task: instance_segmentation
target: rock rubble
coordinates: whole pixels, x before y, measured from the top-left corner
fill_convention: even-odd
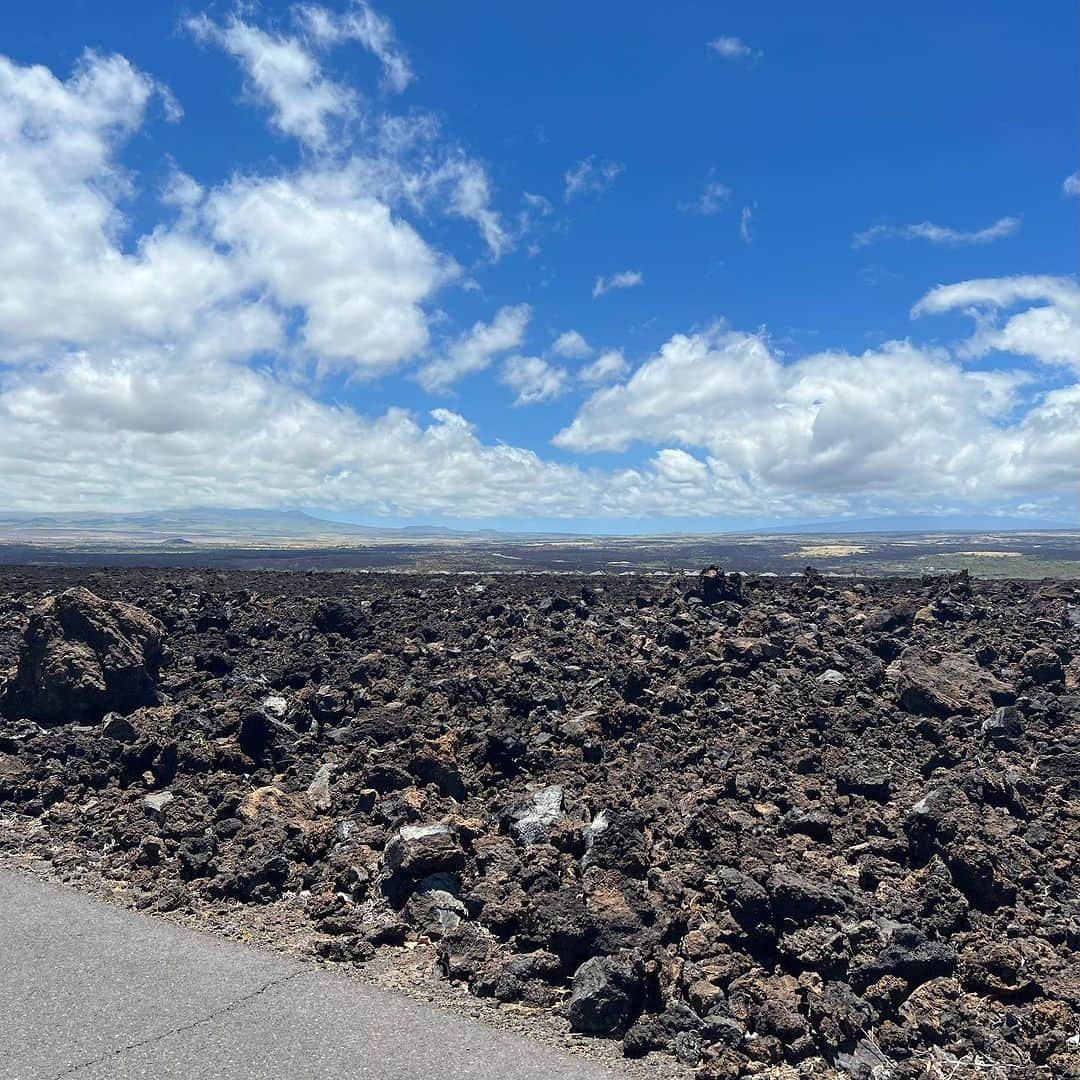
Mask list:
[[[0,736],[0,844],[124,883],[138,904],[162,911],[231,906],[256,932],[281,904],[302,912],[311,951],[332,962],[360,963],[407,942],[431,942],[441,975],[487,998],[561,1012],[573,1030],[621,1040],[626,1055],[668,1054],[704,1077],[828,1075],[899,1079],[942,1074],[1040,1078],[1078,1075],[1080,775],[1080,590],[1063,583],[973,582],[965,578],[844,582],[809,573],[787,580],[742,578],[712,568],[697,579],[342,575],[104,571],[72,591],[60,571],[13,571],[0,598],[0,664],[10,664]]]

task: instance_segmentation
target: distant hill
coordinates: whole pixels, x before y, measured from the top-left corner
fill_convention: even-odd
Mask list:
[[[124,514],[82,513],[32,514],[0,512],[0,539],[7,542],[100,544],[105,543],[179,545],[214,544],[353,544],[383,540],[400,542],[458,538],[462,540],[497,535],[492,533],[471,533],[435,526],[384,528],[324,520],[299,511],[208,509],[197,508]]]
[[[998,533],[1012,533],[1030,531],[1068,531],[1080,529],[1080,521],[1066,522],[1035,518],[1003,518],[986,515],[964,516],[897,515],[868,518],[765,526],[746,531],[754,535],[842,535],[868,533],[956,533],[967,534],[983,532]]]
[[[487,546],[511,543],[624,546],[646,541],[688,543],[710,539],[748,537],[849,536],[855,534],[972,534],[1057,530],[1080,531],[1080,525],[1035,519],[1019,519],[900,516],[766,525],[747,530],[718,529],[706,532],[680,532],[659,530],[647,536],[501,532],[489,529],[469,531],[436,526],[379,527],[324,519],[301,511],[193,508],[120,514],[96,513],[32,514],[0,511],[0,543],[56,547],[62,549],[124,548],[156,545],[160,548],[253,547],[368,547],[382,544]]]

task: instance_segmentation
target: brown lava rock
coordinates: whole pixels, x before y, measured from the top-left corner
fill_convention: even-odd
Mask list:
[[[574,1029],[621,1039],[626,1055],[667,1054],[707,1076],[968,1076],[1023,1078],[1078,1075],[1080,752],[1080,588],[1064,583],[742,577],[713,571],[698,578],[220,572],[11,568],[0,591],[0,666],[19,664],[0,720],[0,849],[50,860],[59,873],[117,886],[139,906],[228,920],[248,934],[353,965],[406,943],[428,947],[443,976],[493,1000],[559,1011]]]
[[[84,587],[75,587],[43,601],[30,618],[19,657],[17,670],[0,704],[5,715],[31,718],[45,724],[97,722],[108,712],[126,713],[157,701],[156,682],[162,654],[164,629],[159,621],[130,603],[103,600]]]

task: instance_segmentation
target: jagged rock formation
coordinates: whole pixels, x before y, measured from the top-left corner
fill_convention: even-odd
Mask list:
[[[403,940],[431,952],[444,976],[494,1000],[563,1011],[573,1029],[621,1039],[626,1055],[669,1054],[709,1078],[798,1070],[903,1080],[979,1062],[979,1076],[1074,1076],[1080,990],[1076,898],[1080,808],[1080,590],[1070,585],[953,580],[836,582],[812,573],[795,579],[697,579],[296,575],[100,572],[92,586],[104,596],[139,600],[149,617],[104,604],[94,625],[114,627],[103,651],[62,627],[55,598],[26,627],[25,658],[70,649],[92,671],[129,671],[144,692],[161,620],[171,655],[159,678],[168,703],[104,718],[100,728],[9,723],[0,735],[0,843],[124,883],[139,905],[221,914],[274,942],[285,910],[306,948],[333,962],[360,963]],[[0,660],[14,658],[26,620],[55,571],[22,571],[0,597]],[[48,682],[48,722],[113,709],[91,678]]]
[[[105,601],[85,588],[75,587],[44,600],[31,615],[19,655],[17,668],[0,701],[0,709],[8,716],[29,718],[45,724],[98,722],[107,712],[126,713],[157,701],[156,680],[160,663],[164,628],[156,619],[129,603]]]

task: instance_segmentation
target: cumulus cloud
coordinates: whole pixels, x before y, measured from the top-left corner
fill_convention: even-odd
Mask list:
[[[1080,195],[1080,171],[1072,174],[1065,179],[1062,185],[1062,189],[1065,194],[1074,195]]]
[[[1030,275],[991,279],[977,279],[934,288],[913,307],[913,315],[938,314],[957,309],[969,311],[977,317],[976,333],[961,346],[962,355],[979,356],[991,351],[1002,351],[1028,356],[1047,364],[1068,365],[1080,372],[1080,284],[1069,278]],[[1040,303],[1013,315],[999,326],[996,312],[1020,303]]]
[[[611,274],[607,277],[599,276],[595,281],[592,294],[595,299],[614,289],[624,289],[639,286],[644,282],[643,272],[627,270]]]
[[[580,359],[591,354],[593,350],[581,333],[575,330],[568,330],[558,336],[552,346],[552,351],[563,358]]]
[[[173,165],[169,175],[160,193],[160,199],[163,204],[174,206],[183,211],[190,211],[194,209],[202,202],[205,192],[204,188],[192,177]]]
[[[248,280],[261,280],[281,306],[303,310],[302,344],[326,367],[345,366],[358,373],[373,374],[387,370],[421,350],[428,341],[427,321],[421,304],[451,271],[408,224],[394,218],[386,205],[366,195],[353,175],[347,172],[309,172],[292,178],[236,180],[210,197],[205,213],[215,239],[233,250],[233,263]]]
[[[609,189],[623,169],[622,165],[611,161],[599,161],[593,156],[589,156],[567,170],[564,177],[565,183],[564,197],[568,202],[579,195],[587,193],[601,193]]]
[[[709,467],[704,463],[682,449],[666,448],[656,454],[654,462],[656,472],[670,483],[678,485],[693,485],[700,488],[708,484],[709,476]]]
[[[877,225],[855,234],[852,246],[856,248],[864,247],[883,239],[897,237],[907,239],[921,239],[937,245],[957,246],[987,244],[1015,234],[1021,226],[1021,218],[1017,216],[1006,216],[981,229],[967,232],[927,222],[901,226]]]
[[[121,205],[133,183],[117,162],[122,146],[143,121],[158,84],[122,58],[87,54],[66,82],[43,68],[23,67],[0,57],[0,135],[5,147],[5,167],[0,172],[0,208],[9,227],[0,252],[0,361],[33,360],[52,343],[92,344],[194,338],[229,319],[244,320],[251,305],[258,305],[266,343],[280,344],[286,324],[295,328],[291,353],[313,360],[320,371],[341,369],[362,377],[383,373],[424,351],[430,338],[425,303],[458,273],[454,261],[433,249],[392,205],[429,207],[437,190],[445,213],[476,219],[492,247],[501,251],[505,242],[497,216],[486,206],[489,193],[483,172],[460,153],[431,160],[425,143],[426,173],[389,156],[318,162],[296,172],[233,177],[207,191],[174,163],[159,197],[180,216],[137,237],[127,236]]]
[[[423,220],[434,210],[482,221],[488,197],[464,155],[446,146],[430,116],[373,119],[363,153],[306,155],[302,167],[199,183],[174,164],[161,191],[163,220],[136,235],[123,211],[139,180],[120,166],[120,150],[164,95],[157,82],[122,58],[89,53],[68,78],[0,58],[0,207],[6,230],[0,258],[0,465],[6,509],[49,509],[304,505],[415,517],[584,517],[826,515],[882,499],[911,508],[934,499],[954,505],[1066,505],[1080,482],[1080,383],[1063,384],[1078,355],[1078,285],[1070,278],[1028,276],[959,282],[929,291],[913,310],[922,318],[956,310],[975,313],[975,333],[951,351],[898,341],[858,356],[837,351],[782,359],[763,336],[724,330],[674,336],[636,371],[613,349],[574,371],[522,353],[531,309],[510,304],[438,348],[431,342],[436,293],[459,271],[406,217]],[[392,406],[370,414],[323,400],[300,360],[366,377],[426,359],[416,378],[437,390],[505,356],[497,372],[521,404],[549,400],[583,383],[595,388],[555,441],[581,453],[649,447],[643,464],[622,468],[563,463],[516,445],[485,442],[465,417],[442,408],[422,417]],[[1018,353],[1046,364],[984,371],[968,361],[989,350]],[[641,283],[639,270],[598,281],[599,291]],[[562,350],[582,350],[568,330]],[[328,131],[342,114],[323,113]]]
[[[118,149],[141,123],[158,84],[122,58],[86,53],[65,82],[43,67],[24,67],[0,56],[0,143],[4,148],[4,163],[0,173],[0,211],[6,224],[4,242],[0,247],[0,354],[30,354],[49,341],[102,342],[128,335],[196,334],[208,311],[239,302],[249,283],[235,274],[226,257],[192,235],[168,230],[153,231],[125,248],[120,242],[125,222],[117,203],[131,192],[131,179],[115,160]]]
[[[406,56],[397,44],[392,24],[364,2],[355,2],[349,10],[339,14],[317,5],[297,5],[291,9],[298,29],[294,35],[269,31],[234,14],[221,25],[203,14],[187,19],[186,26],[198,40],[218,45],[235,58],[243,70],[249,97],[269,110],[271,126],[281,134],[295,137],[319,158],[349,158],[348,167],[356,174],[363,172],[368,189],[390,203],[402,199],[416,209],[426,209],[434,200],[448,213],[474,222],[493,256],[497,258],[512,246],[513,238],[492,204],[491,183],[483,166],[456,147],[442,143],[439,121],[431,113],[417,112],[402,116],[377,115],[372,109],[363,110],[360,96],[353,88],[327,75],[320,56],[328,47],[356,41],[380,59],[385,85],[397,92],[403,91],[414,77]]]
[[[900,345],[861,358],[829,353],[802,361],[787,375],[759,337],[715,334],[708,340],[674,337],[654,360],[673,365],[674,380],[647,374],[648,363],[625,383],[633,400],[617,403],[635,438],[658,445],[644,467],[606,471],[556,464],[517,446],[483,444],[464,417],[441,409],[423,421],[397,408],[372,418],[314,400],[301,390],[248,367],[166,351],[67,354],[42,372],[13,368],[0,382],[0,468],[12,508],[313,505],[419,517],[582,516],[835,513],[845,511],[858,496],[962,499],[990,500],[1020,492],[1026,500],[1075,486],[1080,452],[1080,386],[1050,392],[1016,424],[1004,423],[1023,381],[1014,375],[968,378],[943,355]],[[595,449],[622,445],[593,429]],[[669,392],[666,400],[653,404],[648,380]],[[912,386],[889,390],[905,371]]]
[[[558,517],[667,515],[685,512],[688,498],[700,513],[742,512],[751,509],[753,494],[731,490],[692,491],[670,455],[660,454],[641,468],[601,471],[547,461],[532,451],[506,444],[486,445],[463,416],[438,408],[422,419],[395,407],[373,418],[316,401],[301,390],[242,365],[202,361],[173,353],[145,351],[99,356],[83,352],[66,355],[42,374],[11,370],[0,381],[0,474],[5,475],[5,507],[25,510],[90,509],[130,510],[198,505],[231,507],[314,506],[422,518]]]
[[[551,364],[539,357],[511,356],[503,363],[499,378],[501,382],[516,392],[515,406],[538,403],[550,400],[560,395],[566,387],[568,376],[565,369]]]
[[[417,374],[417,380],[427,391],[446,391],[459,379],[486,369],[498,354],[506,352],[521,345],[531,316],[531,306],[526,304],[501,307],[489,324],[479,321],[468,331],[451,344],[444,355],[425,364]]]
[[[736,36],[721,36],[708,42],[708,48],[717,55],[727,59],[759,59],[764,55],[762,50],[752,48]]]
[[[147,351],[106,357],[75,353],[52,366],[44,376],[9,375],[0,394],[0,471],[5,477],[6,505],[28,509],[54,507],[261,506],[271,505],[364,506],[370,510],[419,515],[446,514],[472,516],[536,512],[532,499],[570,509],[569,499],[585,508],[573,486],[590,486],[580,470],[546,463],[530,452],[511,447],[482,445],[466,420],[451,412],[437,409],[426,424],[398,408],[372,419],[318,402],[301,391],[245,367]]]
[[[1077,410],[1076,387],[1044,394],[1015,424],[1010,420],[1029,394],[1031,377],[1026,371],[971,371],[942,351],[896,341],[859,356],[827,351],[782,364],[762,336],[718,329],[705,333],[675,336],[623,383],[597,391],[553,441],[564,450],[622,452],[635,443],[703,451],[711,479],[742,484],[761,496],[882,497],[911,502],[928,497],[982,501],[1025,487],[1059,492],[1064,474],[1080,481],[1080,458],[1068,458],[1077,439],[1069,426]]]
[[[620,351],[616,350],[607,350],[599,356],[596,360],[580,369],[577,374],[580,381],[586,384],[599,384],[622,377],[630,367]]]

